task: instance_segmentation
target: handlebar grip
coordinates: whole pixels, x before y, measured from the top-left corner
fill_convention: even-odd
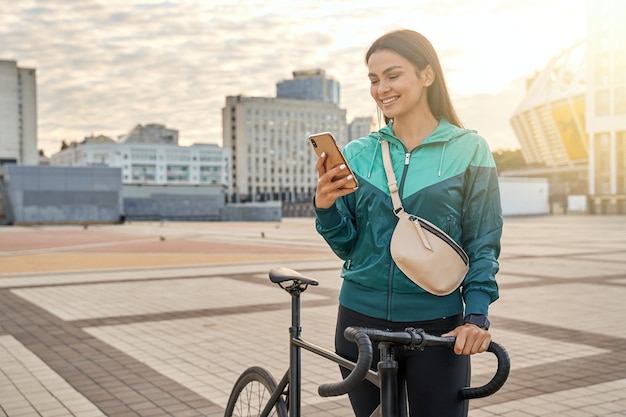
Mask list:
[[[336,396],[342,395],[351,391],[363,381],[369,371],[373,357],[373,349],[370,339],[367,334],[360,332],[358,328],[349,327],[343,332],[346,339],[358,344],[358,358],[355,367],[349,375],[342,381],[335,383],[324,384],[319,386],[318,391],[319,395],[323,397]]]
[[[497,371],[491,380],[486,384],[480,387],[472,387],[462,388],[459,393],[460,397],[463,399],[472,399],[486,397],[491,395],[498,391],[503,386],[507,379],[510,371],[510,359],[507,351],[500,345],[492,341],[487,351],[494,353],[497,358]]]

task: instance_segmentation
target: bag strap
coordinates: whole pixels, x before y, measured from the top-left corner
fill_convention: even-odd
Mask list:
[[[394,209],[394,213],[399,217],[400,212],[404,211],[400,197],[399,197],[397,180],[394,173],[390,154],[389,143],[385,140],[381,140],[383,163],[385,169],[386,175]]]

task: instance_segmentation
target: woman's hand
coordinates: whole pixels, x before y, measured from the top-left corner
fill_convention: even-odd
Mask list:
[[[491,341],[491,336],[490,332],[470,323],[465,324],[457,327],[452,331],[442,335],[442,337],[456,336],[456,341],[454,347],[454,352],[459,355],[461,354],[468,355],[485,352],[488,348]]]
[[[345,164],[327,170],[325,164],[327,156],[326,153],[322,153],[316,163],[316,167],[319,177],[316,190],[315,201],[315,206],[320,209],[326,209],[332,206],[337,198],[347,195],[355,191],[357,188],[343,188],[353,177],[350,175],[344,178],[333,181],[333,178],[337,177],[341,171],[347,169]]]

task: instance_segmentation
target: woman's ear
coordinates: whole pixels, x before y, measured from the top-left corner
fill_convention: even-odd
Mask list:
[[[435,73],[431,65],[429,64],[421,72],[422,81],[423,81],[425,87],[431,86],[435,79]]]

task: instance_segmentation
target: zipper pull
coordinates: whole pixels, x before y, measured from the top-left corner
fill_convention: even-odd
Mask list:
[[[405,152],[405,166],[409,165],[410,157],[411,154],[407,152],[406,154]]]

